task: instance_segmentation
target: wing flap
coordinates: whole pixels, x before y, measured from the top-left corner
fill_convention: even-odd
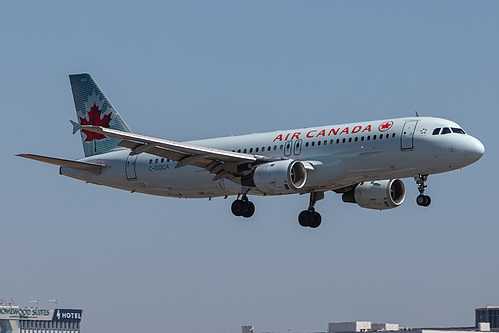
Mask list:
[[[19,154],[15,156],[17,156],[34,160],[63,167],[66,167],[74,169],[80,169],[85,170],[96,173],[100,173],[105,166],[100,164],[94,163],[77,161],[50,157],[32,154]]]

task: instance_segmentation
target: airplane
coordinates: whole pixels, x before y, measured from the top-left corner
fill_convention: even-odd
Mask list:
[[[406,197],[405,185],[399,178],[414,178],[419,192],[416,201],[419,206],[428,207],[432,201],[425,192],[428,175],[460,169],[477,161],[483,156],[485,149],[481,142],[468,134],[455,122],[440,118],[415,116],[269,132],[182,142],[161,139],[133,133],[89,73],[69,75],[78,122],[71,121],[74,134],[80,131],[85,158],[73,160],[30,154],[19,154],[18,156],[59,166],[61,175],[96,184],[134,192],[167,197],[190,198],[205,198],[238,196],[231,206],[233,215],[248,218],[254,214],[256,208],[247,195],[266,195],[310,194],[308,208],[299,213],[298,222],[303,227],[318,228],[323,218],[314,208],[317,201],[324,199],[324,192],[331,191],[341,194],[343,202],[354,203],[363,208],[378,210],[392,209],[401,205]]]

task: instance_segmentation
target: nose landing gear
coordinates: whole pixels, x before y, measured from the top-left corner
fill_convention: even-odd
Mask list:
[[[419,174],[419,175],[414,176],[414,178],[418,186],[418,191],[419,189],[420,195],[416,198],[416,202],[419,206],[428,207],[431,203],[431,199],[429,196],[425,195],[424,196],[425,188],[428,186],[424,184],[428,177],[428,175]]]
[[[316,212],[314,207],[317,201],[324,199],[324,192],[310,192],[310,201],[308,209],[301,212],[298,217],[298,221],[301,226],[305,227],[316,228],[320,226],[322,219],[320,213]]]

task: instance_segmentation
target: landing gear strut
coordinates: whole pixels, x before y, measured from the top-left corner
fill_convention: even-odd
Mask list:
[[[298,217],[298,221],[301,226],[305,227],[316,228],[320,226],[321,222],[321,215],[317,212],[316,212],[314,207],[317,201],[324,199],[324,192],[310,192],[310,201],[308,209],[301,212]]]
[[[237,199],[232,203],[231,208],[232,213],[236,216],[242,216],[246,218],[247,218],[251,217],[254,213],[255,212],[255,208],[254,204],[250,201],[249,200],[246,194],[247,193],[244,193],[241,199]]]
[[[419,175],[414,176],[414,178],[418,186],[418,191],[419,189],[420,194],[416,199],[417,204],[420,206],[427,207],[429,206],[431,202],[431,198],[429,196],[425,195],[424,196],[425,188],[428,186],[425,183],[428,177],[428,175],[419,174]]]

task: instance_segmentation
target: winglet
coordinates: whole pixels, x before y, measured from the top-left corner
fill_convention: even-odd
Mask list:
[[[72,120],[70,120],[70,121],[73,126],[73,134],[74,134],[79,131],[82,127],[79,123],[77,123]]]

